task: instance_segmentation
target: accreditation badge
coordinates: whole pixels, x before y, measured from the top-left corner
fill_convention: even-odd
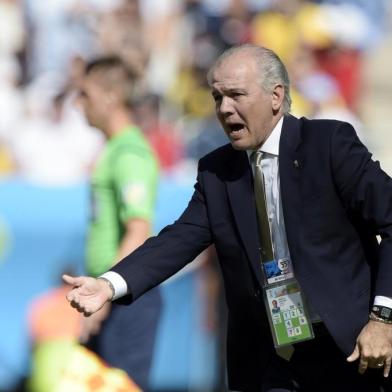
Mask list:
[[[293,272],[291,260],[288,258],[280,258],[282,259],[266,261],[262,262],[263,270],[265,279],[267,285],[272,284],[294,278],[294,274]]]
[[[315,338],[313,330],[302,294],[297,280],[293,278],[277,284],[264,287],[264,299],[274,343],[276,348]]]

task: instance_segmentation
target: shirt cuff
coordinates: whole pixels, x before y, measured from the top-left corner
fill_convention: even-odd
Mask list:
[[[113,271],[109,271],[99,276],[106,279],[110,281],[113,286],[114,290],[114,295],[112,299],[112,301],[124,296],[128,293],[128,289],[127,284],[123,277],[119,274]]]
[[[383,296],[375,296],[374,305],[378,306],[382,306],[387,307],[392,309],[392,298]]]

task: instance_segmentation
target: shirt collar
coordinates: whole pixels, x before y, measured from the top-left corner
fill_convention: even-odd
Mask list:
[[[282,128],[284,115],[282,116],[272,131],[259,150],[265,153],[271,154],[272,155],[279,156],[279,145]],[[247,150],[248,158],[254,152],[250,150],[249,150]]]

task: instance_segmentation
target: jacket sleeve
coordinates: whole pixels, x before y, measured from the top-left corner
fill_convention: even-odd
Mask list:
[[[211,244],[212,239],[202,184],[202,174],[199,169],[193,195],[187,207],[178,220],[166,227],[156,236],[149,239],[132,253],[115,265],[111,270],[120,274],[126,281],[128,288],[129,296],[120,302],[130,302],[176,273],[188,263],[194,260],[197,255]]]
[[[352,126],[343,122],[332,134],[330,148],[332,169],[335,183],[344,205],[347,210],[352,210],[359,214],[366,223],[369,231],[375,236],[379,235],[381,239],[378,252],[374,295],[381,295],[392,297],[392,180],[380,167],[379,162],[371,160],[371,155],[358,138]]]

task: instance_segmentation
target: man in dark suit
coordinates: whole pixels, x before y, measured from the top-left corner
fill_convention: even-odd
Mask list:
[[[236,391],[257,392],[299,391],[304,392],[349,391],[378,392],[390,390],[390,372],[392,353],[392,318],[388,311],[392,306],[392,181],[380,168],[360,141],[349,124],[331,120],[316,120],[298,119],[288,114],[290,107],[289,82],[285,67],[272,51],[252,45],[243,45],[224,52],[209,72],[208,79],[216,105],[216,113],[231,143],[212,152],[200,160],[194,194],[182,216],[98,279],[86,277],[64,277],[75,288],[66,296],[72,305],[85,314],[93,313],[106,302],[123,296],[121,301],[129,303],[176,272],[211,244],[215,245],[223,275],[228,311],[227,358],[229,388]],[[252,156],[261,151],[261,166],[265,182],[265,202],[268,213],[270,235],[275,252],[290,264],[307,300],[322,322],[314,323],[315,339],[294,344],[293,356],[282,358],[275,350],[263,301],[262,232],[258,223],[253,179],[256,167]]]

